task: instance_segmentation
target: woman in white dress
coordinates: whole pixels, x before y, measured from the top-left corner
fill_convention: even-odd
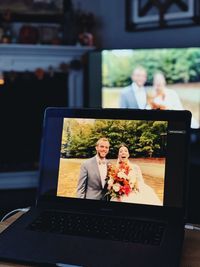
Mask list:
[[[167,110],[165,109],[174,110],[183,110],[183,107],[178,95],[175,90],[166,88],[166,80],[164,74],[161,72],[156,72],[153,77],[153,89],[148,91],[147,96],[147,102],[148,104],[146,108],[149,109],[158,109]]]
[[[117,163],[115,167],[117,170],[121,170],[118,172],[118,176],[122,177],[127,180],[130,186],[129,185],[129,190],[120,194],[119,191],[113,194],[111,194],[111,201],[118,201],[123,202],[143,204],[158,205],[162,205],[162,204],[160,200],[152,188],[146,184],[145,184],[140,167],[136,164],[132,164],[129,160],[129,156],[130,156],[128,148],[124,145],[121,145],[119,149]],[[115,183],[112,178],[108,180],[108,191],[109,189],[113,191],[120,189],[120,186]],[[117,183],[120,184],[120,182]],[[126,172],[125,170],[126,167]]]
[[[176,91],[172,89],[168,89],[166,86],[166,80],[164,74],[161,72],[156,72],[153,77],[153,90],[149,90],[147,94],[147,103],[148,103],[146,107],[148,109],[153,109],[172,110],[183,110],[184,108]],[[191,125],[192,128],[199,128],[199,124],[196,119],[192,116]]]

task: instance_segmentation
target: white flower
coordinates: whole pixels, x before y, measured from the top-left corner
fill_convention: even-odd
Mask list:
[[[108,185],[111,187],[113,184],[114,181],[111,177],[108,181]]]
[[[117,183],[113,185],[113,189],[116,193],[117,192],[120,190],[120,185],[121,184]]]
[[[127,175],[122,171],[121,170],[118,174],[118,177],[121,178],[127,179]]]

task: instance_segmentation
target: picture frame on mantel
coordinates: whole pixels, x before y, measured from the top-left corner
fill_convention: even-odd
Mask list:
[[[126,16],[126,31],[139,31],[159,29],[183,27],[198,25],[200,25],[200,0],[181,0],[177,1],[165,0],[161,1],[149,0],[126,0],[125,4]]]
[[[1,21],[10,22],[10,21],[15,22],[60,22],[63,17],[64,12],[64,8],[63,8],[65,0],[28,0],[30,1],[22,0],[0,0],[0,17]]]

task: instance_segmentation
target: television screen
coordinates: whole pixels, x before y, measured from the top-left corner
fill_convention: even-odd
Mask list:
[[[189,48],[165,48],[143,49],[124,49],[102,50],[91,53],[89,57],[89,106],[92,107],[100,106],[104,108],[128,108],[151,109],[190,110],[192,113],[192,119],[191,128],[200,128],[200,48],[191,47]]]

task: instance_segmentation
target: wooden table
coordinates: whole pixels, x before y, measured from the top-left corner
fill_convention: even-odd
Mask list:
[[[183,251],[182,256],[181,263],[180,267],[200,267],[200,231],[194,230],[186,230],[185,233],[185,238],[183,246]],[[19,212],[5,221],[1,223],[0,224],[0,233],[5,229],[18,218],[24,213],[20,212]],[[0,262],[0,266],[9,267],[31,267],[31,265],[26,265],[10,263]]]

